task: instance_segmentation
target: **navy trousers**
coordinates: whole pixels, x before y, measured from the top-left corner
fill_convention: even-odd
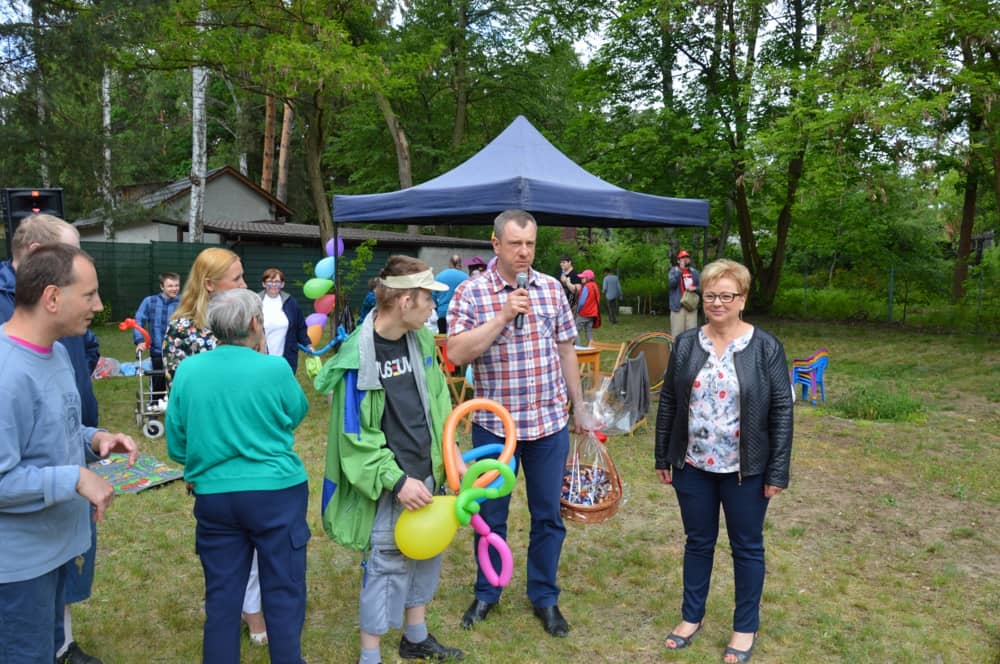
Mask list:
[[[55,652],[64,642],[64,591],[66,572],[65,566],[61,566],[36,578],[18,582],[0,583],[0,664],[27,662],[46,664],[55,660]]]
[[[257,550],[263,610],[267,624],[270,660],[274,664],[301,664],[301,633],[304,625],[306,605],[306,547],[310,534],[306,519],[308,492],[307,482],[286,489],[269,491],[252,491],[197,495],[194,510],[196,520],[196,549],[201,559],[205,578],[205,619],[203,642],[203,661],[207,664],[239,664],[240,658],[241,609],[254,550]]]
[[[566,530],[560,512],[560,495],[569,447],[569,429],[564,427],[561,431],[534,441],[518,441],[516,452],[518,471],[523,473],[531,524],[527,562],[527,596],[536,608],[557,605],[560,589],[557,582],[558,566]],[[510,496],[482,502],[480,514],[493,531],[506,539]],[[476,598],[487,603],[498,602],[502,588],[491,586],[479,568],[477,560]],[[473,445],[477,447],[486,444],[503,443],[504,439],[475,424],[472,433]],[[499,571],[499,557],[491,548],[490,555],[495,569]],[[473,545],[474,556],[479,537],[475,534]]]
[[[704,618],[706,600],[709,590],[719,525],[720,504],[725,514],[727,530],[732,551],[735,591],[735,607],[733,617],[733,632],[757,632],[759,627],[759,607],[765,575],[763,525],[769,501],[763,496],[764,476],[760,475],[739,479],[737,473],[711,473],[686,465],[681,469],[673,469],[673,486],[677,496],[686,537],[683,570],[684,587],[681,617],[687,622],[698,623]]]

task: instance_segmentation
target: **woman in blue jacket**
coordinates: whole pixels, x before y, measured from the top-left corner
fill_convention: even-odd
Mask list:
[[[293,374],[297,370],[299,351],[298,344],[311,348],[311,343],[307,333],[305,318],[295,299],[283,290],[285,283],[285,275],[279,268],[268,268],[263,272],[262,283],[264,289],[258,293],[262,300],[266,348],[268,355],[283,356],[291,367]]]

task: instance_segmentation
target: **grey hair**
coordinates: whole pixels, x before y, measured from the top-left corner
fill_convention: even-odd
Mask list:
[[[228,344],[240,344],[250,336],[250,323],[255,318],[262,318],[262,303],[260,297],[255,293],[247,289],[238,288],[219,292],[213,295],[208,304],[207,319],[208,326],[220,342]]]

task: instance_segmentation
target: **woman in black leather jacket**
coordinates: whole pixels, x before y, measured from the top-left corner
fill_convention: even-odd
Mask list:
[[[736,604],[733,617],[733,631],[722,660],[731,664],[750,661],[759,625],[759,605],[765,576],[763,525],[769,500],[788,486],[793,426],[793,402],[784,349],[774,337],[742,320],[750,283],[749,271],[737,262],[723,259],[708,265],[702,272],[702,299],[707,325],[678,335],[674,344],[660,397],[655,436],[655,470],[662,483],[674,486],[686,534],[682,620],[667,637],[665,646],[672,651],[686,648],[702,626],[719,526],[719,506],[724,510],[733,557]]]

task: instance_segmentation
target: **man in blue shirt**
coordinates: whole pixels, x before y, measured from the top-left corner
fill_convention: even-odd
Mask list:
[[[58,217],[37,213],[23,220],[11,239],[12,260],[0,264],[0,324],[7,322],[14,314],[17,267],[38,247],[60,243],[79,248],[79,233],[74,227]],[[91,546],[85,553],[66,563],[65,598],[65,638],[58,652],[60,664],[100,664],[100,660],[87,654],[73,639],[69,605],[87,600],[91,595],[96,554],[96,526],[91,522]],[[68,354],[79,396],[81,421],[85,427],[97,427],[99,417],[97,400],[92,387],[91,375],[100,357],[98,338],[88,328],[83,334],[64,337],[59,340]]]
[[[150,345],[147,346],[144,337],[137,331],[132,331],[137,350],[149,353],[154,371],[152,375],[152,393],[162,396],[166,391],[166,381],[163,372],[162,341],[171,317],[179,303],[180,276],[173,272],[163,272],[159,277],[161,292],[144,298],[138,308],[134,317],[138,325],[144,328],[150,336]]]
[[[134,441],[128,436],[81,425],[82,403],[67,350],[57,339],[82,336],[95,314],[102,310],[96,271],[89,256],[76,247],[60,243],[38,247],[19,266],[13,316],[0,329],[0,427],[8,435],[0,436],[0,534],[4,543],[0,550],[0,641],[8,662],[53,662],[64,639],[64,604],[67,564],[92,547],[91,508],[94,520],[101,520],[114,495],[113,487],[84,464],[113,452],[128,453],[130,466],[138,456]],[[69,660],[69,648],[59,661]]]

